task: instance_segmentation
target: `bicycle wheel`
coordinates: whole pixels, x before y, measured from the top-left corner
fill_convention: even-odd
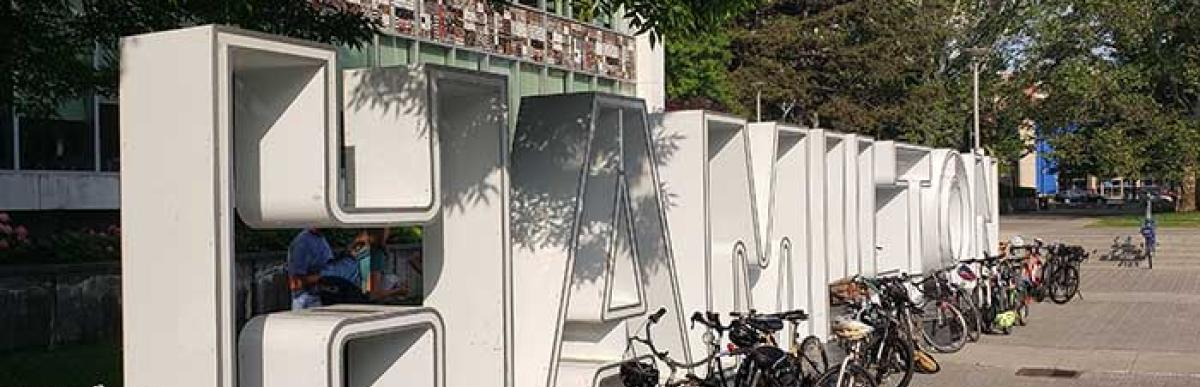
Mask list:
[[[965,345],[967,337],[967,325],[961,311],[948,302],[931,302],[927,307],[921,319],[922,337],[936,352],[951,353],[959,351]]]
[[[993,289],[991,302],[994,313],[991,322],[996,327],[993,331],[1000,334],[1007,335],[1011,333],[1011,327],[998,324],[997,321],[1003,313],[1013,310],[1013,306],[1008,295],[1009,290],[1001,286]]]
[[[893,333],[879,343],[883,348],[875,347],[870,355],[879,357],[872,359],[870,367],[874,374],[874,383],[880,387],[906,387],[910,384],[914,370],[914,347],[912,341]]]
[[[812,375],[819,375],[825,372],[828,368],[828,357],[824,346],[818,337],[810,335],[802,340],[799,349],[800,355],[803,361],[801,365],[802,371]]]
[[[983,285],[975,287],[972,291],[972,297],[973,302],[978,308],[980,319],[980,332],[995,333],[994,324],[997,314],[995,304],[989,299],[984,298],[984,293]]]
[[[845,366],[844,373],[841,367],[834,367],[825,372],[817,381],[816,386],[821,387],[877,387],[877,385],[868,372],[860,366],[856,364],[850,363]]]
[[[1014,289],[1009,291],[1011,292],[1013,299],[1012,304],[1013,302],[1014,310],[1017,315],[1016,324],[1020,326],[1026,326],[1029,318],[1029,305],[1027,292],[1023,289]]]
[[[1052,301],[1058,304],[1063,304],[1069,302],[1077,294],[1080,281],[1079,278],[1079,272],[1076,266],[1072,265],[1067,265],[1060,268],[1058,276],[1057,294],[1052,294]]]
[[[963,315],[967,330],[967,340],[971,342],[977,342],[980,338],[982,329],[981,313],[975,304],[972,298],[968,296],[964,290],[959,288],[957,293],[954,297],[955,301],[955,305]]]

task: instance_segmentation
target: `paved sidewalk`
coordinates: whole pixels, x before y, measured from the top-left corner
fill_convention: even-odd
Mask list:
[[[1200,305],[1200,230],[1190,229],[1160,229],[1160,250],[1153,270],[1142,268],[1116,268],[1116,263],[1094,260],[1083,265],[1081,297],[1065,305],[1045,303],[1032,307],[1030,326],[1016,327],[1010,336],[985,335],[980,342],[970,344],[957,354],[936,355],[944,369],[939,374],[916,376],[912,386],[1161,386],[1165,387],[1200,386]],[[1058,216],[1002,217],[1001,225],[1004,238],[1017,232],[1021,235],[1084,245],[1087,249],[1107,250],[1114,236],[1136,235],[1136,229],[1087,228],[1088,218]],[[1078,375],[1061,377],[1017,376],[1017,371],[1024,368],[1041,368],[1074,371]]]

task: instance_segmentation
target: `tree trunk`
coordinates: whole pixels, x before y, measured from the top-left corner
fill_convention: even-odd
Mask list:
[[[1197,205],[1198,196],[1197,187],[1197,167],[1195,163],[1190,163],[1192,164],[1184,167],[1184,176],[1181,183],[1181,188],[1179,194],[1179,198],[1176,209],[1177,211],[1184,212],[1197,211]]]

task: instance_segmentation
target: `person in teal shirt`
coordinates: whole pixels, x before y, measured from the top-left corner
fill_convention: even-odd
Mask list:
[[[371,230],[362,230],[349,245],[345,254],[329,264],[323,275],[340,278],[354,284],[370,301],[378,301],[385,300],[404,293],[401,289],[389,289],[384,286],[382,272],[387,254],[386,246],[387,234],[387,229],[375,229]]]

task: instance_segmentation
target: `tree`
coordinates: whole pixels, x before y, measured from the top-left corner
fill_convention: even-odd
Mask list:
[[[1055,157],[1083,173],[1134,178],[1152,178],[1181,183],[1181,196],[1177,209],[1187,211],[1196,209],[1196,174],[1200,167],[1200,58],[1200,10],[1189,0],[1102,0],[1083,2],[1055,0],[1039,2],[1027,25],[1027,35],[1033,36],[1019,65],[1028,73],[1044,80],[1049,97],[1044,107],[1035,111],[1039,120],[1048,127],[1071,129],[1053,131],[1051,138],[1056,148]]]
[[[719,30],[700,34],[687,38],[667,38],[665,45],[665,58],[667,104],[669,109],[705,109],[738,113],[744,113],[735,102],[728,74],[728,67],[733,58],[729,48],[730,39],[725,32]]]
[[[1028,148],[1016,133],[1026,85],[1019,79],[1002,79],[995,70],[1005,68],[1007,42],[1023,9],[1019,1],[960,2],[944,1],[899,2],[879,0],[804,1],[778,0],[740,19],[731,35],[734,58],[730,75],[738,103],[748,111],[761,91],[764,106],[777,106],[793,101],[801,112],[791,117],[816,117],[822,127],[935,146],[966,148],[971,119],[970,59],[962,49],[977,46],[991,47],[1000,54],[986,59],[992,71],[983,74],[984,112],[984,144],[1003,157],[1018,157]],[[783,110],[769,109],[762,114],[768,119],[778,119]]]

